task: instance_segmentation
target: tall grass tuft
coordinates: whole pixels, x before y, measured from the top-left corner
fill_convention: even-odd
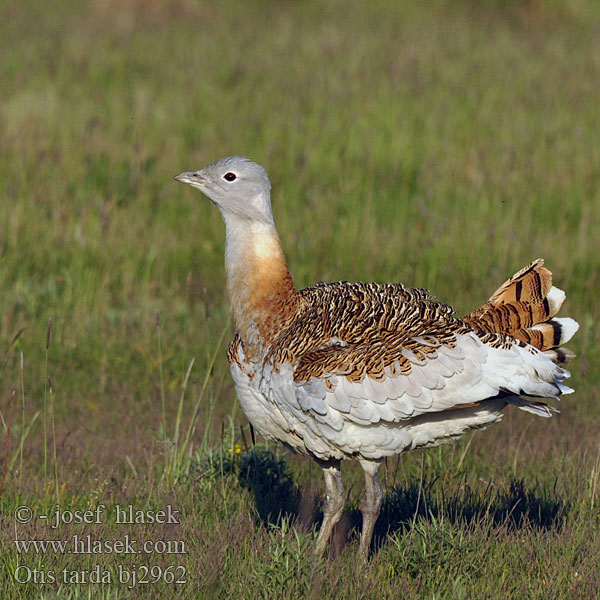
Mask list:
[[[166,422],[166,408],[164,384],[163,362],[161,336],[161,322],[160,313],[156,313],[156,320],[157,340],[158,348],[158,360],[160,383],[161,406],[162,414],[162,437],[166,437],[167,433]]]
[[[175,419],[173,438],[167,441],[166,460],[163,475],[170,485],[176,483],[179,478],[188,474],[193,450],[193,443],[192,438],[195,431],[200,411],[201,402],[205,396],[211,374],[221,347],[225,334],[229,328],[228,323],[223,329],[207,365],[203,382],[188,422],[187,428],[183,429],[183,411],[189,378],[195,362],[193,357],[189,364],[183,382]],[[204,446],[207,429],[205,428],[201,445]]]
[[[47,480],[48,467],[47,452],[47,428],[48,412],[47,408],[48,388],[49,375],[48,374],[48,358],[52,329],[52,319],[48,318],[47,328],[45,350],[45,365],[44,388],[43,415],[44,443],[44,479]]]
[[[19,458],[19,489],[22,490],[23,482],[23,457],[25,442],[34,424],[39,416],[40,412],[39,410],[34,413],[28,424],[26,421],[25,398],[24,371],[24,360],[23,351],[20,354],[20,376],[21,398],[21,408],[22,412],[21,419],[21,429],[18,448],[13,455],[9,463],[9,469],[12,469],[17,457]]]
[[[50,401],[50,408],[49,412],[50,416],[50,422],[52,433],[52,447],[53,455],[54,477],[56,500],[57,504],[59,501],[58,466],[56,446],[57,448],[56,439],[55,414],[55,396],[51,379],[48,375],[48,386]]]
[[[24,440],[25,426],[25,405],[24,382],[24,360],[23,353],[21,350],[20,355],[20,375],[21,397],[22,410],[21,429],[21,433],[19,447],[19,488],[21,491],[22,487],[23,461]]]
[[[11,398],[9,407],[9,411],[8,420],[6,424],[5,431],[5,445],[4,462],[2,474],[0,481],[0,495],[1,497],[5,481],[8,464],[8,459],[10,447],[10,432],[12,420],[14,404],[16,392],[14,389],[11,394]]]

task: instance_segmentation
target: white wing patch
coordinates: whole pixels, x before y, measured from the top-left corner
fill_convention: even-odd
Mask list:
[[[406,348],[401,352],[411,363],[411,373],[401,375],[400,364],[395,364],[396,369],[386,368],[384,378],[378,381],[367,376],[359,382],[353,382],[343,375],[332,373],[323,377],[295,383],[295,395],[300,409],[318,421],[340,431],[345,421],[365,426],[381,422],[398,423],[428,413],[433,413],[479,402],[505,392],[543,397],[554,396],[572,391],[561,383],[569,375],[536,349],[514,346],[509,349],[493,348],[484,344],[473,334],[456,335],[456,348],[439,345],[434,352],[422,360]],[[523,401],[519,408],[532,411],[527,402]],[[418,338],[419,343],[427,343],[424,339]]]

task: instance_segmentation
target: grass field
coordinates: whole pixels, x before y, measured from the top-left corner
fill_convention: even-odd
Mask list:
[[[0,491],[0,598],[597,598],[600,587],[600,245],[600,8],[596,2],[545,0],[393,2],[291,1],[95,0],[29,1],[4,5],[0,12],[0,446],[6,470]],[[329,556],[314,562],[311,553],[323,500],[320,468],[258,439],[253,447],[248,424],[236,402],[223,351],[233,332],[224,291],[224,228],[218,213],[200,194],[171,180],[173,175],[230,154],[248,155],[266,167],[272,179],[275,216],[296,286],[337,279],[395,281],[426,288],[464,313],[480,305],[506,277],[541,255],[568,297],[561,314],[578,319],[582,328],[569,346],[579,355],[570,367],[575,394],[564,399],[560,414],[549,421],[509,409],[502,423],[450,445],[389,460],[380,471],[387,491],[370,564],[360,567],[357,556],[362,475],[354,465],[344,467],[350,505],[336,531]],[[142,511],[179,510],[172,523],[116,523],[116,505]],[[67,541],[65,547],[17,549],[14,539]],[[72,545],[75,537],[111,543],[90,554]],[[58,503],[65,522],[78,517],[100,522],[51,524]],[[138,553],[126,553],[126,540],[134,540]]]

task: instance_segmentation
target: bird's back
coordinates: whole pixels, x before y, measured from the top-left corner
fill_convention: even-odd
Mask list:
[[[393,365],[402,373],[409,373],[411,361],[406,357],[411,352],[420,359],[432,352],[432,348],[439,343],[453,347],[456,333],[465,333],[473,328],[454,317],[454,309],[449,305],[436,301],[427,290],[419,288],[407,288],[400,284],[351,283],[341,282],[314,285],[300,291],[298,310],[286,329],[280,333],[265,359],[272,363],[289,362],[295,364],[294,379],[300,381],[334,372],[345,373],[350,380],[359,381],[366,375],[374,379],[383,378],[385,369]],[[434,338],[438,341],[434,345],[427,338]]]

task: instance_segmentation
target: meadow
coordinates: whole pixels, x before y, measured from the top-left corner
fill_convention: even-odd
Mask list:
[[[544,0],[392,2],[290,0],[198,2],[191,0],[31,0],[4,4],[0,21],[0,302],[0,598],[94,598],[598,598],[600,586],[600,332],[600,6],[591,0]],[[316,561],[311,554],[322,509],[323,478],[317,465],[253,436],[235,398],[224,351],[233,331],[225,295],[224,228],[217,210],[198,192],[173,181],[173,175],[230,154],[248,155],[270,173],[275,218],[297,287],[320,281],[395,281],[426,288],[464,314],[481,305],[503,280],[535,258],[543,257],[567,297],[560,316],[573,316],[582,326],[569,346],[577,355],[570,367],[575,393],[561,401],[561,413],[548,420],[510,409],[501,423],[449,445],[388,460],[380,471],[386,494],[369,564],[361,565],[357,556],[362,476],[357,465],[344,465],[349,504],[327,556]],[[117,523],[117,506],[142,512],[136,523]],[[14,540],[65,540],[70,546],[18,546]],[[96,552],[73,546],[74,536],[104,543]]]

